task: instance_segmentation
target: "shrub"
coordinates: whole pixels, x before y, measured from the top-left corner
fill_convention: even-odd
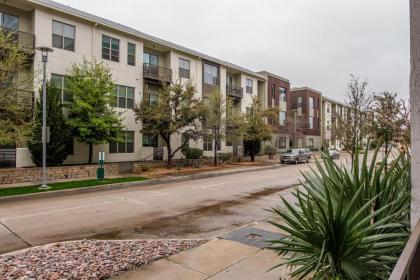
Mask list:
[[[294,205],[282,198],[285,207],[274,207],[273,212],[285,221],[285,225],[273,222],[271,223],[291,235],[273,241],[271,248],[284,256],[289,253],[282,264],[296,268],[290,274],[301,278],[310,275],[312,279],[388,279],[391,271],[403,249],[410,231],[409,215],[410,191],[410,159],[403,153],[397,155],[391,166],[387,162],[387,156],[381,160],[377,160],[378,148],[368,164],[368,151],[367,147],[360,162],[359,153],[355,153],[355,159],[351,169],[337,165],[328,155],[323,154],[323,164],[317,161],[317,169],[304,174],[305,181],[294,192],[298,202]]]
[[[150,170],[150,167],[147,165],[142,165],[144,164],[140,165],[140,167],[139,167],[141,172],[146,172]]]
[[[183,148],[182,151],[183,155],[187,158],[185,159],[200,159],[203,155],[203,150],[196,148],[191,148],[185,147],[187,148]]]
[[[372,140],[370,143],[370,149],[376,149],[378,146],[378,140]]]
[[[229,161],[232,158],[233,154],[231,153],[219,153],[217,154],[218,158],[219,159],[223,162]]]
[[[269,155],[275,155],[276,153],[276,151],[275,147],[274,147],[270,144],[269,144],[265,146],[264,149],[264,154]]]

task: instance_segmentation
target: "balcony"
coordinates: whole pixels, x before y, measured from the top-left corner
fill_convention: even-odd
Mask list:
[[[3,27],[0,26],[0,33],[10,37],[12,41],[14,41],[20,45],[25,51],[33,55],[34,54],[35,44],[35,38],[34,34],[29,33],[21,31],[17,31]]]
[[[162,66],[152,65],[144,62],[143,67],[143,74],[144,78],[152,79],[157,80],[164,82],[171,82],[172,80],[172,71],[170,68],[160,67]]]
[[[234,98],[239,99],[243,98],[243,88],[238,86],[231,85],[227,85],[226,87],[226,91],[227,95]]]

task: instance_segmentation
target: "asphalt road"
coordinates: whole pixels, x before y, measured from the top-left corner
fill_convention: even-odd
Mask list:
[[[290,198],[290,186],[297,183],[300,176],[300,170],[308,170],[311,164],[288,165],[276,169],[228,175],[218,177],[144,187],[72,195],[53,198],[41,198],[25,201],[1,203],[0,208],[0,254],[31,246],[40,245],[59,241],[81,239],[126,239],[149,238],[212,238],[231,229],[266,217],[271,214],[266,210],[279,203],[279,194]]]

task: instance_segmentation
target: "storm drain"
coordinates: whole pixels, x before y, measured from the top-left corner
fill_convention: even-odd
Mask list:
[[[266,240],[275,240],[284,237],[282,234],[261,229],[255,228],[250,226],[248,227],[244,227],[230,232],[220,237],[223,239],[234,241],[247,245],[259,248],[263,248],[268,246],[271,244]]]

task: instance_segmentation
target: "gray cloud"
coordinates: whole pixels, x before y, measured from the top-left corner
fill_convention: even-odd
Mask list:
[[[257,0],[152,0],[57,0],[62,3],[135,28],[141,31],[257,71],[266,70],[290,79],[292,86],[308,86],[321,91],[326,95],[334,98],[341,99],[351,72],[369,80],[369,90],[374,91],[388,90],[397,92],[401,97],[408,98],[409,72],[409,9],[407,0]]]

